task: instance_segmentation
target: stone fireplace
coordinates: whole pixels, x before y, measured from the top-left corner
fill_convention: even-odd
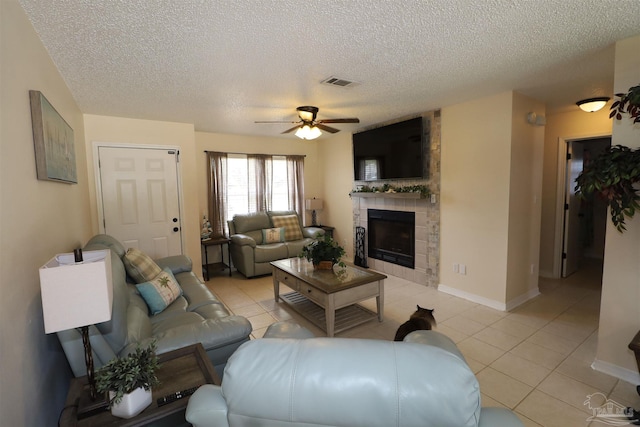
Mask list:
[[[367,250],[368,257],[377,259],[413,269],[415,264],[415,212],[410,212],[374,209],[367,209],[367,216],[368,229],[366,234],[367,236]]]
[[[368,235],[370,227],[369,220],[369,210],[381,210],[412,214],[414,221],[413,243],[414,261],[413,267],[403,265],[384,258],[390,253],[384,253],[381,260],[372,256],[371,251],[367,250],[367,263],[368,267],[386,274],[402,278],[409,281],[423,285],[437,287],[439,278],[439,203],[426,199],[421,199],[416,196],[403,194],[396,194],[392,195],[372,193],[353,193],[352,198],[354,221],[354,227],[360,226],[365,228],[367,237],[366,245],[367,249],[371,240]],[[401,252],[396,249],[390,252]]]
[[[377,187],[387,184],[402,186],[428,185],[433,197],[423,198],[414,193],[352,192],[353,223],[355,236],[355,227],[361,227],[365,229],[367,256],[366,260],[368,267],[380,272],[426,286],[437,287],[439,283],[440,241],[440,155],[441,119],[439,110],[433,110],[422,115],[429,124],[425,129],[429,143],[429,164],[428,179],[372,182],[354,181],[354,187]],[[368,213],[369,209],[392,211],[412,214],[414,219],[413,242],[413,266],[402,265],[385,257],[388,253],[373,257],[368,247],[370,239],[368,235],[370,227]],[[391,252],[403,252],[396,250],[392,247]],[[398,234],[404,232],[395,230]]]

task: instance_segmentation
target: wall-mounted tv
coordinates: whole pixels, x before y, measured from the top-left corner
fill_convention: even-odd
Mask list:
[[[428,152],[425,147],[425,138],[423,128],[423,117],[412,119],[353,134],[354,179],[358,181],[370,181],[394,179],[419,179],[428,177],[427,161],[426,156]]]

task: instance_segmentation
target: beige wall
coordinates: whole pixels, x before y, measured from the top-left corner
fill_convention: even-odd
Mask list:
[[[56,336],[44,333],[38,269],[57,253],[70,251],[84,244],[91,234],[82,114],[17,1],[3,0],[0,4],[0,209],[0,277],[2,294],[0,308],[0,426],[54,426],[64,402],[71,373]],[[29,98],[28,90],[40,90],[74,130],[78,184],[67,184],[37,180],[35,166]]]
[[[627,222],[627,230],[623,233],[618,233],[609,220],[607,225],[604,264],[602,294],[598,338],[597,359],[594,363],[595,368],[626,379],[634,384],[640,382],[640,377],[632,351],[626,347],[640,328],[640,219],[637,214],[633,219]],[[616,42],[614,93],[625,92],[631,87],[640,84],[640,36]],[[612,145],[620,144],[636,149],[640,148],[640,124],[633,125],[627,116],[620,121],[614,121],[613,128]]]
[[[442,108],[441,171],[441,253],[440,282],[447,287],[492,301],[504,304],[506,296],[508,234],[509,192],[511,148],[511,130],[512,92],[506,92],[492,96],[448,107]],[[453,263],[466,265],[467,275],[453,273]]]
[[[544,277],[559,277],[561,260],[556,255],[556,245],[560,251],[562,242],[561,238],[562,230],[556,228],[556,221],[558,214],[558,146],[566,140],[572,140],[611,134],[612,123],[609,117],[609,108],[604,108],[596,113],[586,113],[576,108],[572,110],[548,115],[545,128],[542,188],[542,209],[540,239],[540,275]]]
[[[128,145],[132,146],[141,145],[176,147],[180,148],[180,162],[181,196],[184,213],[182,218],[185,252],[192,260],[194,266],[199,266],[201,262],[200,239],[200,221],[197,190],[198,184],[201,179],[197,174],[194,135],[194,125],[188,124],[92,115],[84,115],[85,123],[86,159],[90,184],[89,191],[93,232],[97,233],[99,228],[94,161],[94,146],[96,142],[108,144]],[[194,271],[198,274],[200,270],[194,267]]]
[[[441,239],[441,289],[497,308],[508,309],[537,294],[537,277],[542,159],[543,128],[528,124],[525,117],[530,111],[544,116],[544,104],[511,91],[448,107],[442,109]],[[466,275],[453,270],[453,263],[466,266]]]
[[[347,260],[353,261],[354,252],[353,248],[354,230],[352,204],[349,194],[353,187],[353,165],[352,134],[348,132],[340,132],[329,139],[319,142],[319,156],[321,164],[323,189],[323,195],[326,209],[322,210],[321,223],[335,227],[334,238],[345,248]]]
[[[515,92],[513,95],[510,175],[509,190],[508,261],[507,265],[506,302],[517,303],[519,298],[525,298],[538,294],[538,269],[541,204],[541,198],[544,127],[531,125],[526,118],[529,111],[544,117],[545,109],[544,104]]]

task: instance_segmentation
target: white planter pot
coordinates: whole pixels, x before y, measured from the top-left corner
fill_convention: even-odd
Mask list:
[[[111,412],[113,416],[127,419],[136,416],[152,403],[152,390],[146,390],[142,387],[139,387],[132,392],[124,395],[120,403],[111,405]],[[112,399],[115,393],[110,390],[109,395],[110,399]]]

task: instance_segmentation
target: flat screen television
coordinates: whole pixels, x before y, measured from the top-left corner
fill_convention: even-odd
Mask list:
[[[427,162],[425,158],[425,139],[423,129],[423,117],[412,119],[353,134],[354,179],[358,181],[370,181],[394,179],[417,179],[426,178],[428,174],[425,168]]]

